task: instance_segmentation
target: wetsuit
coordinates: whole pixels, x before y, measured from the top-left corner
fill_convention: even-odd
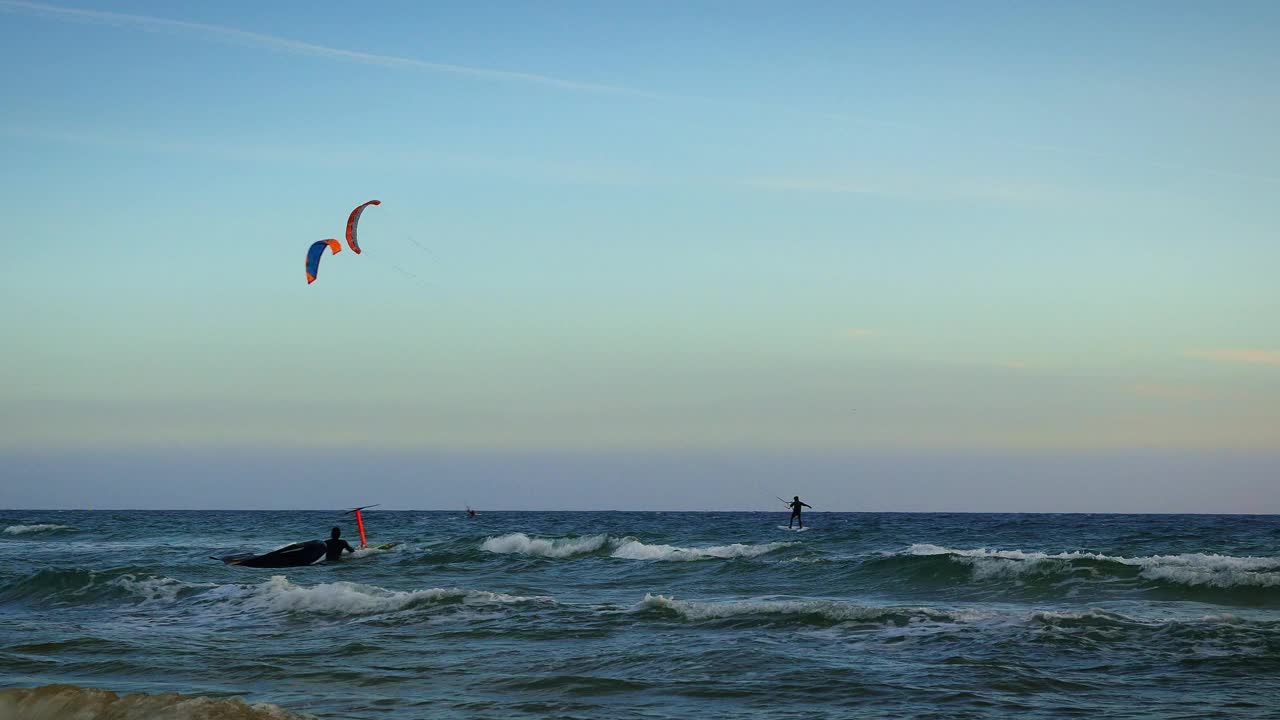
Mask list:
[[[354,553],[354,550],[348,542],[339,538],[332,538],[325,541],[326,549],[326,561],[335,561],[340,560],[343,551]]]
[[[793,509],[788,524],[789,529],[792,525],[792,522],[795,521],[799,523],[799,527],[803,529],[803,523],[801,517],[801,507],[812,507],[796,499],[788,505]]]

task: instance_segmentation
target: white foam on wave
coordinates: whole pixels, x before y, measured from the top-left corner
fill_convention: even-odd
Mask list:
[[[483,550],[503,554],[520,554],[553,558],[563,558],[596,553],[608,548],[611,557],[624,559],[658,561],[686,561],[716,558],[722,559],[755,557],[795,543],[775,542],[759,545],[737,543],[706,547],[683,547],[661,544],[647,544],[631,537],[615,538],[605,534],[570,538],[533,538],[523,533],[512,533],[503,536],[487,538],[481,546]]]
[[[71,570],[64,573],[53,571],[42,571],[22,582],[35,582],[39,584],[44,573],[48,572],[66,577],[56,587],[37,590],[40,595],[62,599],[75,598],[94,599],[106,596],[118,598],[118,591],[140,598],[143,603],[156,602],[171,602],[178,599],[180,592],[190,589],[218,587],[210,583],[190,583],[169,577],[140,575],[129,573],[112,577],[113,572],[93,570]]]
[[[63,530],[74,530],[71,526],[56,524],[49,524],[16,525],[7,526],[3,531],[4,534],[12,535],[16,535]]]
[[[172,602],[177,600],[179,595],[183,590],[204,587],[217,587],[211,584],[194,584],[167,577],[139,578],[131,573],[113,579],[108,584],[142,598],[144,602]]]
[[[1061,611],[1045,610],[1033,612],[1030,616],[1030,620],[1050,625],[1054,625],[1064,622],[1074,622],[1092,620],[1127,623],[1139,623],[1137,619],[1118,613],[1097,608],[1090,608],[1085,610],[1073,611]]]
[[[1234,568],[1159,566],[1144,567],[1142,575],[1150,579],[1166,581],[1195,586],[1203,585],[1223,588],[1248,586],[1259,587],[1280,587],[1280,572],[1260,572],[1247,569]]]
[[[650,545],[634,540],[629,540],[619,544],[611,554],[612,557],[641,560],[688,561],[712,558],[745,558],[756,557],[793,544],[784,542],[774,542],[761,545],[752,545],[737,543],[726,545],[697,548],[693,547],[687,548],[668,545]]]
[[[1068,552],[1053,554],[1018,550],[956,549],[929,544],[913,544],[906,553],[920,556],[947,555],[973,566],[976,580],[1042,571],[1045,563],[1057,563],[1084,560],[1115,563],[1141,568],[1140,574],[1147,579],[1168,581],[1188,585],[1206,585],[1224,588],[1243,586],[1280,587],[1280,558],[1193,553],[1186,554],[1127,557],[1084,552]]]
[[[1063,629],[1079,626],[1168,628],[1183,626],[1245,625],[1251,622],[1230,614],[1191,616],[1162,615],[1151,617],[1135,617],[1108,609],[1094,607],[1071,609],[1024,611],[994,608],[956,608],[940,609],[921,606],[868,606],[840,600],[803,599],[791,600],[753,599],[714,601],[690,601],[659,594],[647,594],[631,611],[659,610],[673,613],[686,620],[696,622],[741,617],[810,616],[837,623],[927,627],[988,623],[1020,625],[1028,623],[1038,626]]]
[[[377,586],[343,582],[326,583],[312,586],[298,585],[291,582],[284,576],[274,576],[261,584],[250,586],[232,586],[217,595],[223,596],[247,608],[278,612],[304,612],[315,611],[348,615],[365,615],[398,611],[417,604],[446,601],[459,601],[470,604],[508,604],[534,602],[554,602],[551,598],[539,596],[521,596],[457,588],[434,588],[410,591],[389,590]]]
[[[519,554],[555,558],[563,558],[596,552],[610,542],[611,538],[604,534],[571,538],[534,538],[518,532],[486,539],[481,545],[481,549],[498,554]]]
[[[1268,631],[1277,625],[1274,621],[1255,617],[1242,617],[1233,613],[1222,613],[1198,615],[1191,613],[1163,612],[1157,607],[1155,613],[1144,612],[1141,616],[1130,615],[1113,610],[1094,607],[1077,610],[1038,610],[1022,618],[1035,624],[1052,627],[1068,627],[1076,625],[1120,627],[1124,626],[1154,628],[1198,628],[1228,626],[1261,628]]]
[[[398,544],[390,548],[385,548],[377,546],[371,546],[356,548],[353,553],[348,554],[351,559],[359,559],[396,551],[403,547],[403,545]]]
[[[886,623],[906,617],[909,622],[965,622],[979,619],[986,616],[973,611],[945,611],[924,607],[877,607],[830,600],[742,600],[718,602],[684,601],[663,595],[648,594],[632,609],[637,611],[657,609],[671,611],[691,622],[745,616],[794,615],[815,615],[835,622],[857,622]]]

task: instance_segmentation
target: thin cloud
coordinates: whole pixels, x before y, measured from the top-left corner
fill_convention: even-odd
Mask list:
[[[348,50],[217,25],[132,14],[71,8],[17,0],[0,0],[0,10],[75,22],[112,25],[153,32],[198,34],[219,41],[240,44],[299,55],[319,57],[355,63],[496,80],[534,83],[568,90],[601,93],[620,94],[656,98],[656,94],[620,86],[582,82],[526,72],[499,70],[424,61],[418,59]]]
[[[413,58],[348,50],[218,25],[143,15],[72,8],[22,0],[0,0],[0,11],[72,22],[109,25],[151,32],[199,35],[217,41],[250,46],[298,55],[424,72],[532,84],[572,91],[639,97],[654,100],[678,100],[711,104],[726,107],[750,108],[810,117],[822,117],[843,122],[883,128],[935,132],[937,128],[840,113],[832,113],[716,98],[655,92],[623,86],[579,81],[534,73],[431,62]],[[949,194],[959,197],[999,200],[1044,200],[1051,188],[977,181]],[[904,194],[900,191],[854,182],[765,179],[742,183],[767,188],[849,193]],[[1166,170],[1201,173],[1240,180],[1280,184],[1280,178],[1215,168],[1194,167],[1137,157],[1123,160]],[[1011,141],[995,137],[968,138],[969,141],[1043,152],[1076,154],[1114,161],[1115,153],[1071,147]],[[1061,193],[1053,192],[1055,199],[1062,200]]]
[[[844,331],[843,336],[851,338],[864,338],[874,336],[875,332],[871,330],[863,328],[851,328]]]
[[[1258,364],[1280,366],[1280,350],[1210,350],[1208,351],[1195,351],[1188,353],[1189,355],[1219,361],[1252,364]]]

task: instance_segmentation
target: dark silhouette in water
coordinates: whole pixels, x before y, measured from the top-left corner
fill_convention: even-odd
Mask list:
[[[274,568],[297,567],[313,564],[326,554],[326,544],[318,540],[294,544],[260,555],[250,553],[242,553],[213,558],[230,565],[259,568]]]
[[[799,527],[803,529],[803,524],[801,516],[801,507],[807,507],[811,509],[813,507],[803,502],[795,495],[792,502],[787,504],[791,509],[791,515],[788,524],[788,528],[792,528],[792,521],[799,522]]]
[[[336,561],[340,560],[343,551],[354,553],[352,546],[344,540],[339,539],[341,532],[339,527],[333,527],[331,530],[331,538],[325,541],[326,549],[326,561]]]

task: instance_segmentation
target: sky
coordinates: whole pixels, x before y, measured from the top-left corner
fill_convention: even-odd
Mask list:
[[[1280,26],[1280,6],[1270,2],[678,3],[383,2],[358,11],[333,2],[0,2],[0,208],[9,241],[0,276],[0,507],[328,507],[393,497],[398,507],[453,507],[461,493],[490,508],[751,509],[779,494],[809,493],[824,509],[1280,512]],[[348,212],[375,197],[359,226],[362,252],[325,257],[311,286],[301,262],[312,241],[342,237]]]

